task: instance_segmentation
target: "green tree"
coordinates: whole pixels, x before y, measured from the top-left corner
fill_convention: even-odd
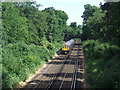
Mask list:
[[[59,42],[64,39],[64,32],[63,32],[65,29],[67,25],[66,26],[66,22],[68,18],[67,14],[63,11],[59,10],[56,10],[52,7],[50,7],[43,10],[44,13],[47,13],[47,17],[46,20],[48,24],[48,29],[47,34],[46,38],[47,36],[48,41],[52,42],[55,41]]]
[[[40,41],[44,38],[42,37],[46,37],[47,29],[48,31],[48,26],[46,20],[46,16],[47,18],[46,13],[43,12],[38,10],[38,6],[41,6],[35,3],[25,2],[27,3],[22,3],[18,5],[19,4],[15,4],[18,9],[19,7],[19,11],[21,16],[25,16],[28,20],[28,24],[29,28],[28,26],[30,33],[30,40],[29,38],[30,42],[30,43],[39,44],[40,44]]]
[[[6,2],[2,3],[2,10],[3,18],[2,16],[3,26],[3,41],[4,39],[6,43],[14,43],[19,41],[23,41],[27,43],[29,38],[29,33],[27,23],[27,19],[24,17],[19,16],[19,12],[17,8],[15,7],[13,3],[4,3]]]
[[[120,27],[119,22],[120,24],[120,17],[119,19],[120,13],[120,2],[113,2],[109,3],[105,3],[105,4],[101,6],[102,10],[107,10],[107,12],[104,18],[105,22],[105,27],[106,25],[105,29],[106,27],[106,33],[105,31],[106,35],[106,38],[105,38],[107,42],[108,42],[112,44],[116,44],[114,45],[120,46],[120,42],[119,44],[120,40],[119,41],[120,33]]]
[[[89,31],[89,37],[87,38],[92,39],[103,40],[103,38],[104,38],[106,34],[105,33],[105,29],[102,27],[106,24],[105,23],[103,19],[104,15],[105,17],[105,13],[100,10],[95,12],[94,11],[93,16],[90,16],[87,21],[87,27]]]
[[[84,40],[89,39],[93,39],[94,38],[95,39],[100,38],[100,32],[103,33],[102,30],[103,32],[102,26],[104,22],[105,21],[101,18],[103,18],[105,14],[100,8],[96,6],[92,6],[89,4],[88,4],[83,7],[85,7],[85,11],[84,11],[82,16],[83,20],[83,25],[82,30],[83,28],[82,39]]]

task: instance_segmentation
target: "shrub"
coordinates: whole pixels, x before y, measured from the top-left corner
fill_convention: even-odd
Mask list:
[[[119,67],[120,69],[120,57],[119,59],[120,48],[119,48],[116,46],[105,43],[101,43],[97,41],[93,40],[87,40],[89,41],[84,41],[83,44],[84,51],[86,62],[85,60],[86,66],[86,73],[87,71],[86,76],[87,80],[91,88],[120,88],[120,80],[119,76],[120,72]]]
[[[6,45],[3,46],[3,54],[2,52],[3,60],[3,75],[2,80],[3,88],[12,88],[16,86],[20,81],[23,81],[27,79],[27,75],[30,73],[34,73],[36,69],[46,62],[47,60],[48,62],[48,59],[52,58],[53,55],[57,49],[56,49],[54,44],[47,42],[47,44],[43,46],[38,46],[33,44],[29,45],[23,42],[17,42],[19,43],[15,43]],[[59,46],[59,44],[57,43],[55,44]]]

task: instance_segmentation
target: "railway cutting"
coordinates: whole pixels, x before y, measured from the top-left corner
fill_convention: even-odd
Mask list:
[[[85,88],[85,79],[84,72],[85,74],[84,63],[84,59],[83,55],[82,46],[81,44],[75,44],[71,50],[68,54],[61,54],[53,60],[47,64],[45,68],[41,70],[40,71],[40,72],[33,77],[22,89],[21,87],[21,90],[24,89],[36,90],[38,89],[51,90],[56,89],[61,90],[63,89],[76,90],[80,88]]]

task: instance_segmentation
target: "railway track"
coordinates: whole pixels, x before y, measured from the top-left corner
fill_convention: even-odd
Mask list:
[[[69,88],[70,90],[74,90],[78,88],[84,88],[84,68],[82,66],[82,59],[80,58],[81,54],[80,49],[80,45],[74,45],[74,46],[70,53],[68,54],[70,55],[60,55],[58,59],[53,61],[42,73],[38,75],[30,82],[29,82],[28,86],[24,87],[25,88],[29,88],[33,90],[40,89],[49,90],[53,90],[53,88],[57,88],[59,90],[66,89],[64,88]],[[30,83],[31,85],[31,86],[29,85]]]

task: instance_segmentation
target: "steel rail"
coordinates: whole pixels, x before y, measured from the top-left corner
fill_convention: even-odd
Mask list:
[[[59,72],[61,72],[61,70],[62,70],[64,66],[66,61],[65,62],[64,61],[62,65],[60,69],[59,67],[59,69],[54,75],[49,83],[46,88],[46,90],[50,89],[50,88],[57,76],[58,76]]]
[[[59,90],[61,90],[62,87],[65,80],[65,78],[68,72],[66,72],[65,72],[64,76],[60,85]],[[69,67],[69,65],[73,62],[68,62],[70,63],[66,66]],[[67,71],[68,68],[66,68],[66,71]],[[69,59],[72,60],[72,58]]]
[[[78,65],[78,59],[76,63],[75,62],[75,67],[73,75],[73,78],[71,86],[71,90],[75,90],[76,81],[77,77],[77,73]]]
[[[79,49],[80,47],[78,45],[78,50],[77,61],[75,67],[76,65],[75,71],[75,75],[74,79],[73,90],[75,90],[75,89],[77,78],[78,70],[77,72],[79,65],[79,53],[80,53]]]
[[[65,63],[67,62],[70,57],[69,57],[71,53],[71,51],[68,56],[68,58],[66,58],[66,59],[63,63],[61,67],[59,69],[54,75],[49,83],[46,88],[46,90],[49,90],[57,77],[61,71],[64,67]]]
[[[32,90],[35,90],[40,84],[43,80],[48,74],[47,72],[43,77],[42,80],[40,80],[37,84]],[[50,67],[46,69],[49,70],[51,70],[49,69],[53,66],[55,66],[55,64],[59,63],[58,62],[54,62],[53,64],[54,65],[49,66]]]
[[[70,57],[69,57],[71,53],[70,51],[69,55],[66,58],[64,62],[62,62],[62,66],[59,68],[59,70],[56,71],[56,73],[53,75],[52,79],[49,81],[48,85],[46,86],[46,90],[50,89],[53,83],[63,68],[67,60],[68,61],[68,59],[71,60],[69,59]],[[73,80],[72,80],[71,89],[74,89],[75,88],[75,84],[76,84],[76,78],[77,78],[77,69],[78,69],[78,59],[77,62],[75,62],[75,66],[74,66]],[[37,89],[37,87],[40,85],[40,83],[43,81],[44,78],[45,78],[48,74],[46,73],[45,76],[43,76],[42,80],[41,79],[39,83],[37,83],[37,85],[33,88],[33,90]],[[67,72],[64,74],[63,80],[62,80],[62,83],[61,83],[59,90],[62,88],[63,83],[66,76],[67,74]],[[69,64],[67,67],[72,63],[70,61]],[[54,63],[54,66],[57,62]],[[78,51],[78,54],[79,54],[79,51]],[[79,56],[79,55],[78,56]],[[53,66],[53,65],[52,66]],[[49,68],[50,69],[50,68]],[[67,71],[67,70],[66,70]]]
[[[72,83],[71,83],[71,90],[75,90],[75,86],[76,86],[77,74],[78,73],[77,70],[78,70],[78,67],[79,65],[78,64],[79,64],[78,62],[79,62],[79,59],[76,60],[74,68],[73,79],[72,79]],[[79,49],[78,49],[78,55],[77,56],[79,57]],[[78,47],[79,48],[79,47]]]
[[[71,88],[73,90],[75,89],[75,85],[76,85],[76,79],[77,79],[78,62],[79,62],[79,59],[77,59],[77,61],[75,62],[75,65],[74,65],[73,80],[72,80]],[[65,73],[61,84],[59,90],[61,90],[64,82],[65,78],[68,72]],[[77,54],[78,57],[79,57],[79,50]],[[69,64],[71,64],[71,62]],[[69,65],[67,67],[69,67]],[[67,71],[67,70],[66,71]]]

